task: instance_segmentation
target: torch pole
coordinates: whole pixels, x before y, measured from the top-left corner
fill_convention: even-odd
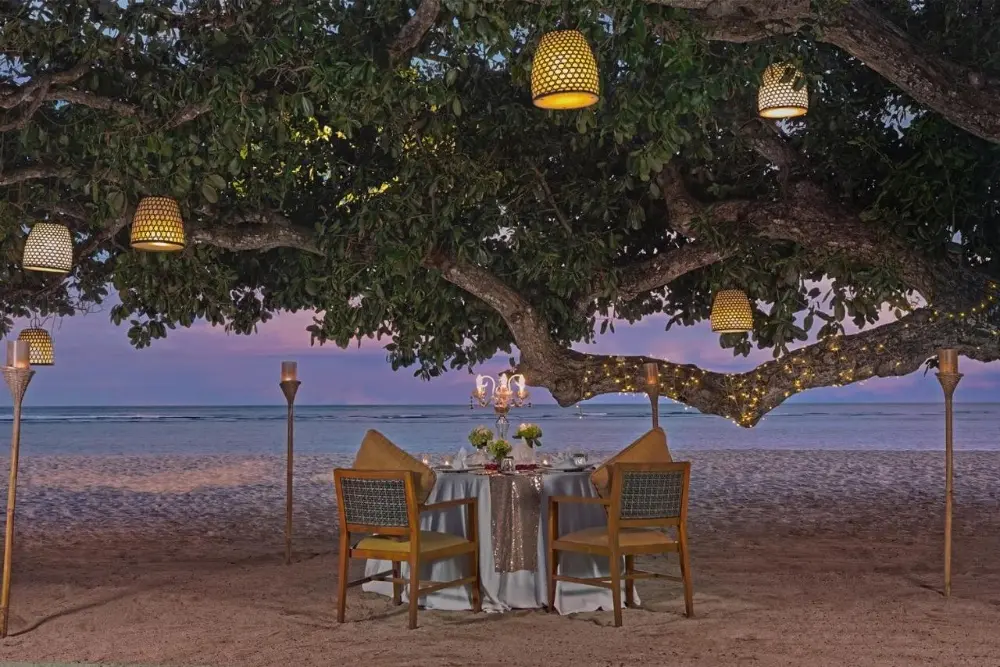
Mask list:
[[[35,372],[27,368],[3,367],[4,378],[11,392],[13,400],[13,428],[11,444],[10,470],[6,516],[2,578],[2,589],[0,589],[0,637],[7,638],[8,628],[12,566],[12,557],[19,451],[21,416],[21,408],[24,394]]]
[[[293,466],[294,414],[294,400],[301,382],[296,380],[286,380],[279,383],[287,402],[287,442],[286,497],[285,551],[285,565],[291,564],[293,498]]]
[[[946,468],[945,481],[945,534],[944,557],[944,597],[950,597],[951,583],[952,531],[953,497],[953,395],[957,386],[963,375],[959,373],[944,373],[938,372],[937,377],[944,391],[945,403],[945,464]]]

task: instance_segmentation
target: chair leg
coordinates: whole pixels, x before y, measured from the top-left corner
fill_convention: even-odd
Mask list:
[[[397,606],[402,604],[401,598],[402,584],[397,581],[401,576],[401,568],[400,561],[392,561],[392,576],[394,580],[392,585],[393,587],[393,604]]]
[[[409,560],[409,628],[416,629],[417,625],[417,618],[419,591],[419,560],[416,554],[412,554]]]
[[[612,551],[610,558],[610,576],[612,588],[612,592],[614,613],[614,623],[615,627],[621,627],[622,623],[621,594],[621,557],[619,553]]]
[[[625,603],[627,607],[635,607],[634,596],[634,580],[633,576],[635,568],[635,559],[634,555],[625,555]]]
[[[548,589],[547,587],[548,603],[547,611],[550,613],[556,613],[556,607],[555,603],[558,583],[555,578],[558,573],[560,556],[558,550],[553,549],[549,549]]]
[[[481,590],[481,582],[479,568],[478,541],[474,545],[474,549],[470,555],[470,562],[474,579],[471,593],[472,607],[473,612],[477,613],[482,611]]]
[[[349,537],[346,530],[341,531],[339,556],[338,595],[337,622],[342,624],[345,620],[347,587],[349,572]]]
[[[685,613],[687,617],[692,617],[694,613],[693,600],[693,590],[686,532],[685,526],[681,524],[678,530],[678,537],[681,573],[683,581],[685,604]]]

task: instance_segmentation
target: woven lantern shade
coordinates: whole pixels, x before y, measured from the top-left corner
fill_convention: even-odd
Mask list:
[[[785,63],[776,63],[769,66],[762,75],[762,82],[758,94],[758,110],[761,117],[772,119],[790,118],[805,115],[808,110],[808,89],[801,80],[803,75],[792,65]],[[802,83],[801,87],[796,90],[796,83]]]
[[[23,270],[59,273],[67,273],[72,269],[73,261],[73,244],[69,229],[63,225],[45,222],[38,222],[31,228],[25,243],[22,262]]]
[[[29,361],[30,365],[54,365],[54,349],[52,340],[49,332],[41,328],[29,328],[21,331],[18,336],[18,340],[27,342],[29,345]]]
[[[131,247],[139,250],[163,252],[181,251],[186,245],[185,233],[179,205],[176,200],[166,197],[145,197],[139,203],[131,226]]]
[[[745,333],[753,330],[753,311],[749,300],[745,292],[741,290],[722,290],[716,293],[713,303],[710,318],[712,331],[718,333]]]
[[[542,37],[533,60],[531,77],[532,99],[535,106],[547,109],[577,109],[587,107],[597,102],[599,98],[599,83],[597,63],[584,35],[577,30],[563,30],[546,33]]]

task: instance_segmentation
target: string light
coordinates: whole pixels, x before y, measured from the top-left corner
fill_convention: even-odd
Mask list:
[[[806,384],[818,374],[810,365],[809,352],[795,350],[775,363],[774,370],[763,374],[760,369],[739,373],[712,373],[721,378],[727,399],[732,405],[731,410],[725,410],[722,416],[737,425],[749,427],[764,419],[759,413],[768,396],[767,384],[778,373],[791,378],[792,387],[782,392],[784,399],[810,388]],[[619,394],[641,393],[645,390],[637,385],[645,363],[655,360],[639,358],[631,362],[624,357],[604,358],[599,367],[584,369],[584,386],[590,387],[594,384],[612,382]],[[709,371],[688,365],[671,364],[659,369],[661,393],[675,401],[703,386],[703,378]],[[830,386],[839,387],[857,382],[863,384],[876,373],[873,366],[859,364],[836,370],[836,381]],[[991,282],[984,300],[967,312],[972,314],[984,312],[996,302],[997,284]],[[819,343],[827,343],[826,351],[833,353],[841,351],[843,335],[838,333],[821,339]],[[882,355],[888,351],[884,342],[871,345],[862,345],[861,351]],[[835,356],[837,364],[851,363],[851,356],[840,354]],[[950,314],[931,309],[933,321]],[[594,397],[594,390],[589,389],[584,392],[585,399]],[[895,361],[892,367],[899,368],[903,362]],[[959,318],[966,317],[960,312]]]

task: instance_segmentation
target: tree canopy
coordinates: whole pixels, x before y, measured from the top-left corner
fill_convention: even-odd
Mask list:
[[[880,0],[518,0],[203,0],[199,1],[7,0],[0,11],[0,297],[5,333],[19,316],[71,314],[118,293],[112,320],[130,322],[129,337],[138,348],[200,318],[246,335],[278,311],[316,310],[312,339],[344,346],[362,336],[383,336],[390,362],[428,378],[518,348],[520,370],[564,405],[607,392],[633,390],[643,356],[603,357],[570,349],[619,321],[666,313],[671,327],[707,320],[716,290],[742,288],[756,305],[754,332],[720,337],[737,354],[773,348],[776,358],[745,374],[723,374],[660,360],[664,394],[750,426],[790,395],[806,389],[913,372],[945,345],[981,361],[1000,358],[992,277],[1000,271],[997,184],[1000,173],[1000,15],[993,2]],[[600,103],[579,111],[542,111],[529,100],[532,55],[542,33],[568,27],[583,31],[594,51],[602,80]],[[141,196],[171,196],[180,202],[191,244],[180,254],[140,253],[128,248],[128,226]],[[792,62],[805,74],[811,103],[807,116],[775,124],[755,116],[761,71],[774,62]],[[19,265],[27,228],[38,219],[66,223],[75,233],[75,267],[67,277],[24,272]],[[897,309],[895,323],[872,327],[885,306]]]

